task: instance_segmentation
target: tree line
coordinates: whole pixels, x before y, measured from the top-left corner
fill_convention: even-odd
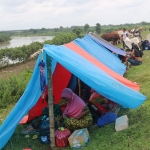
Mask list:
[[[50,28],[32,29],[33,28],[26,30],[15,30],[2,32],[5,33],[10,34],[12,36],[28,36],[35,35],[40,36],[38,35],[49,36],[55,36],[61,33],[69,33],[73,32],[77,34],[78,37],[89,32],[96,32],[97,34],[106,33],[116,30],[123,30],[121,29],[125,28],[129,30],[137,27],[137,28],[142,26],[144,29],[145,30],[149,29],[150,27],[150,23],[142,21],[143,22],[132,24],[134,23],[128,23],[116,25],[108,24],[110,25],[101,25],[100,23],[96,23],[95,26],[90,26],[87,22],[85,25],[81,26],[74,26],[76,25],[69,27],[65,27],[61,26],[57,28]]]

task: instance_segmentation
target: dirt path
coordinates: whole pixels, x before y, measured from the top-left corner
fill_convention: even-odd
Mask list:
[[[26,69],[28,69],[33,70],[36,62],[36,60],[31,60],[31,61],[21,64],[17,64],[13,66],[8,67],[0,70],[0,77],[7,78],[9,74],[10,75],[13,75],[16,74],[14,75],[18,74],[18,75],[24,71]]]

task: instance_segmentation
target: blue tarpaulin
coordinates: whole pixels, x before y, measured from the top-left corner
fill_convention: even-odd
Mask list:
[[[80,39],[79,38],[73,41],[74,43],[78,45],[85,50],[91,55],[98,60],[111,69],[117,73],[121,75],[123,75],[125,73],[126,69],[126,67],[117,56],[109,51],[104,47],[101,45],[99,45],[93,41],[90,37],[86,35],[84,38]]]
[[[126,54],[126,52],[117,47],[116,47],[103,39],[96,35],[90,34],[86,35],[88,36],[101,46],[103,46],[109,50],[117,54],[119,54],[123,56],[127,55]]]

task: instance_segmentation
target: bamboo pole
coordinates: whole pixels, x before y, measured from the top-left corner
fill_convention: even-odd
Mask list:
[[[49,119],[50,135],[50,147],[53,149],[55,146],[55,131],[54,122],[53,103],[52,88],[52,79],[51,64],[51,60],[50,56],[46,55],[47,66],[47,70],[48,84],[48,99],[49,115]]]
[[[81,99],[82,94],[81,89],[81,83],[80,79],[78,79],[78,83],[79,91],[79,96]]]

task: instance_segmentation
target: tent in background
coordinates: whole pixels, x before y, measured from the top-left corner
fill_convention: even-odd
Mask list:
[[[112,70],[121,75],[123,75],[126,71],[126,65],[124,65],[118,57],[119,56],[117,56],[113,53],[109,51],[104,47],[101,45],[99,45],[95,42],[88,36],[87,35],[83,37],[85,38],[79,39],[79,38],[73,41],[76,44],[86,51],[95,58],[105,65]]]
[[[116,47],[105,40],[98,36],[94,34],[88,34],[88,35],[90,38],[101,46],[103,46],[109,50],[117,54],[124,56],[126,55],[126,52],[122,50],[121,49]]]

